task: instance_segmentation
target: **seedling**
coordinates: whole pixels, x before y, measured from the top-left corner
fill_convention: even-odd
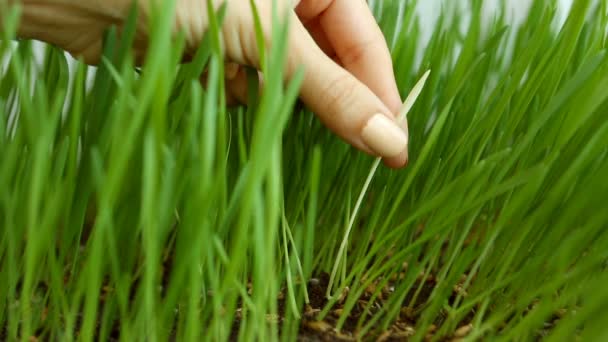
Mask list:
[[[377,170],[382,158],[378,157],[374,162],[366,179],[358,198],[353,211],[349,219],[347,228],[343,238],[331,273],[326,295],[329,300],[333,297],[332,293],[333,285],[337,271],[341,264],[351,231],[358,214],[361,204],[366,194],[370,184]],[[430,74],[431,70],[427,70],[424,74],[412,89],[408,95],[402,106],[397,119],[400,124],[404,123],[407,119],[407,115],[415,103],[422,91]],[[344,263],[346,263],[346,257],[344,257]]]

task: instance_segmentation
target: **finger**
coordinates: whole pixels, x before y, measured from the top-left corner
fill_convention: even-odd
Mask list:
[[[231,77],[226,79],[226,89],[231,98],[235,99],[239,103],[243,104],[247,104],[248,100],[248,81],[246,69],[239,67],[236,73]],[[261,79],[259,82],[261,83]]]
[[[364,84],[328,57],[316,44],[294,13],[290,11],[289,51],[286,69],[286,76],[289,80],[303,65],[304,77],[300,93],[301,98],[329,129],[354,146],[364,151],[371,151],[376,155],[386,158],[395,158],[407,149],[407,135],[396,123],[393,115],[380,98]],[[254,22],[249,8],[239,13],[238,20],[229,25],[230,16],[227,16],[223,30],[224,37],[234,37],[225,40],[227,57],[238,63],[252,65],[259,68],[259,55],[255,41]],[[267,44],[272,45],[271,25],[272,9],[258,7]],[[262,6],[264,2],[257,5]]]
[[[305,27],[316,43],[326,55],[328,55],[330,58],[338,60],[335,51],[326,34],[318,19],[304,24]]]
[[[320,16],[320,23],[343,66],[374,91],[393,113],[397,114],[401,106],[401,101],[395,79],[391,56],[384,37],[366,3],[359,0],[334,0]],[[384,161],[387,166],[395,168],[406,164],[408,159],[407,149],[397,156]],[[407,122],[405,119],[400,125],[407,132]]]
[[[224,65],[224,82],[226,98],[226,104],[229,106],[236,106],[240,104],[246,105],[249,100],[248,89],[247,70],[238,64],[226,62]],[[206,70],[199,78],[203,87],[207,87],[208,74]],[[259,84],[257,89],[261,89],[263,85],[261,76],[258,79]]]
[[[295,7],[295,11],[300,19],[302,23],[307,24],[312,21],[318,18],[331,4],[335,0],[301,0]]]
[[[233,74],[231,73],[226,73],[225,83],[226,87],[226,96],[228,105],[233,106],[240,104],[244,105],[248,104],[249,98],[248,92],[249,88],[249,83],[246,69],[233,63],[229,63],[230,65],[238,66],[237,72]],[[370,155],[375,155],[375,153],[366,146],[362,145],[358,147],[364,152]],[[260,73],[258,73],[258,89],[262,89],[264,86],[263,79]],[[395,168],[405,164],[403,161],[401,164],[392,162],[391,164],[387,164],[387,166]]]
[[[249,98],[248,92],[249,86],[247,71],[246,69],[230,62],[231,67],[226,66],[231,69],[233,65],[238,67],[237,72],[233,74],[231,73],[226,73],[225,83],[226,87],[227,103],[232,106],[233,105],[243,104],[244,105],[248,104]],[[366,146],[362,145],[358,147],[364,152],[371,155],[375,155],[375,153]],[[405,162],[394,162],[385,165],[395,168],[399,167],[405,164]],[[263,79],[260,74],[258,74],[259,90],[264,87]]]
[[[355,146],[363,150],[371,150],[377,155],[387,158],[393,158],[401,156],[407,148],[407,135],[396,123],[391,112],[380,99],[370,89],[351,74],[333,61],[317,46],[301,24],[294,23],[294,34],[291,58],[293,66],[303,65],[306,70],[301,92],[302,99],[319,117],[321,121],[338,135]],[[391,165],[398,167],[405,163],[404,161],[391,160]]]
[[[396,169],[404,167],[408,164],[409,158],[409,149],[407,148],[396,156],[391,158],[385,158],[383,161],[386,166],[391,168]],[[404,123],[399,125],[401,129],[405,132],[409,132],[407,122],[406,120]],[[408,148],[409,146],[409,139],[408,141]]]
[[[401,102],[394,77],[392,61],[385,39],[365,1],[361,0],[301,0],[295,11],[304,23],[318,22],[341,62],[343,66],[364,83],[382,99],[391,110],[395,113],[400,109]]]
[[[244,92],[241,91],[240,80],[240,72],[242,68],[236,63],[232,63],[226,62],[224,68],[226,96],[226,103],[230,106],[235,106],[239,104],[246,104],[246,91],[244,100],[240,95]],[[246,90],[246,83],[245,85],[245,92]]]
[[[393,113],[397,113],[401,106],[401,101],[394,78],[391,58],[383,36],[367,6],[363,1],[321,0],[303,0],[296,9],[298,16],[308,25],[315,23],[317,30],[310,32],[315,37],[323,37],[323,44],[332,44],[331,51],[336,50],[338,58],[341,64],[374,91]],[[395,157],[385,159],[384,164],[395,169],[406,165],[409,157],[406,149]],[[407,120],[399,123],[404,132],[408,132]],[[326,46],[323,50],[329,50]],[[322,33],[318,32],[318,27]]]
[[[352,73],[378,95],[395,114],[401,106],[401,101],[395,80],[391,56],[383,35],[365,1],[361,0],[334,0],[320,16],[320,23],[344,67]]]

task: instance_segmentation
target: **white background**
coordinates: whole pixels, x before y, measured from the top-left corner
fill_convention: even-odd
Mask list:
[[[424,25],[423,30],[423,35],[428,37],[428,34],[432,31],[434,23],[440,11],[442,4],[451,3],[449,4],[457,3],[462,6],[465,6],[471,0],[418,0],[418,13],[420,16],[422,22],[428,22],[428,25]],[[511,17],[516,21],[524,16],[530,4],[533,0],[507,0],[510,10]],[[492,17],[495,10],[500,0],[484,0],[487,17]],[[572,4],[573,0],[555,0],[560,4],[562,9],[561,13],[566,14],[565,10]],[[386,0],[374,0],[377,1],[388,1]],[[387,0],[390,1],[400,1],[398,0]]]
[[[428,20],[429,24],[428,26],[423,27],[423,36],[427,37],[433,28],[433,24],[437,17],[443,4],[451,3],[457,3],[461,6],[466,6],[470,0],[418,0],[418,12],[422,20]],[[530,5],[535,0],[507,0],[506,2],[510,8],[509,17],[515,21],[521,20],[525,16]],[[500,0],[485,0],[484,5],[486,16],[489,18],[493,17],[493,12],[497,10]],[[560,6],[560,10],[561,20],[564,20],[568,10],[574,0],[555,0]]]
[[[442,4],[449,2],[455,2],[465,5],[469,0],[419,0],[418,4],[419,12],[423,18],[427,18],[432,19],[438,14],[438,10]],[[525,15],[527,9],[533,0],[508,0],[507,2],[509,5],[515,18],[521,18],[521,16]],[[500,0],[487,0],[485,1],[487,13],[491,15],[491,11],[495,9]],[[556,0],[564,9],[571,5],[573,0]]]
[[[436,20],[442,6],[449,3],[450,5],[457,4],[465,7],[470,0],[418,0],[418,12],[422,22],[426,24],[422,28],[422,42],[426,41],[429,37],[433,29]],[[525,16],[526,12],[533,0],[506,0],[510,10],[510,18],[516,21]],[[501,0],[485,0],[484,3],[486,15],[489,18],[493,17],[493,13]],[[561,5],[561,13],[564,19],[567,10],[574,0],[554,0]],[[41,46],[35,46],[38,58],[42,61],[42,51]],[[7,57],[9,56],[5,56],[0,62],[0,68],[6,67]],[[399,0],[367,0],[370,1],[401,1]]]

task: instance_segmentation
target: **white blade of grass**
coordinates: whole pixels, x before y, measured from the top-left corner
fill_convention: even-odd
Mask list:
[[[401,108],[401,110],[397,119],[399,123],[403,123],[407,119],[407,115],[412,108],[416,101],[420,95],[426,83],[429,76],[430,76],[431,70],[427,70],[413,88],[408,95]]]
[[[345,249],[349,239],[350,234],[362,202],[365,196],[373,178],[381,161],[381,158],[377,158],[372,166],[357,200],[353,211],[349,220],[347,228],[337,254],[337,258],[332,269],[326,293],[327,298],[332,298],[333,297],[332,293],[333,285],[337,271],[343,260],[342,256],[344,255]],[[425,73],[411,90],[403,104],[397,119],[399,123],[403,123],[407,119],[407,115],[415,103],[426,83],[431,71],[427,70]],[[345,259],[343,263],[347,263]]]

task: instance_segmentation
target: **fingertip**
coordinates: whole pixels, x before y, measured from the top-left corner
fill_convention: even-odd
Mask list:
[[[396,156],[391,158],[387,158],[383,159],[383,161],[384,165],[392,169],[400,169],[404,168],[408,165],[409,159],[409,153],[407,149],[406,149]]]
[[[407,148],[408,140],[407,134],[398,126],[396,122],[387,115],[380,113],[378,113],[370,117],[361,132],[361,137],[364,143],[372,150],[379,155],[384,157],[391,158],[398,156]]]
[[[403,169],[408,165],[409,161],[409,132],[408,123],[406,119],[402,120],[397,119],[399,126],[405,133],[408,137],[408,144],[404,150],[396,156],[391,158],[386,158],[383,160],[385,165],[390,168],[395,169]]]

